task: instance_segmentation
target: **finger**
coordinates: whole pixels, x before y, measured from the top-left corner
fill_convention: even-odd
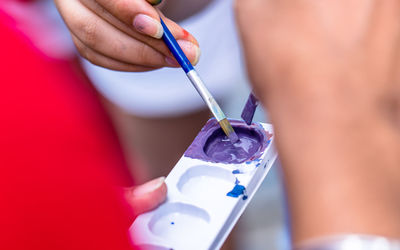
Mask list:
[[[108,22],[123,32],[136,39],[148,45],[168,57],[172,57],[171,53],[166,46],[163,41],[142,34],[138,31],[132,28],[132,26],[122,22],[110,13],[103,7],[95,2],[91,0],[81,0],[87,8],[88,8]],[[199,58],[201,53],[200,52],[199,45],[196,39],[188,32],[177,24],[171,20],[162,15],[162,13],[158,11],[158,14],[161,15],[168,28],[174,36],[176,40],[188,41],[194,44],[196,46],[185,46],[184,52],[188,58],[193,64],[197,64]]]
[[[72,35],[72,38],[74,43],[82,57],[83,57],[92,63],[96,65],[110,69],[119,71],[134,72],[142,72],[149,71],[157,69],[157,68],[141,66],[130,64],[115,60],[115,59],[107,57],[93,50],[82,43],[76,36]]]
[[[195,37],[186,30],[180,26],[180,25],[168,18],[164,16],[164,14],[159,10],[157,10],[158,13],[163,20],[166,25],[173,35],[176,40],[186,40],[191,42],[198,46],[199,46],[199,44]]]
[[[107,0],[97,0],[97,3],[100,5],[110,13],[126,24],[134,27],[142,33],[158,39],[162,37],[163,31],[161,24],[159,20],[159,16],[157,12],[153,6],[146,1],[140,0],[115,0],[111,1]]]
[[[131,206],[133,210],[135,217],[143,213],[154,209],[160,205],[161,203],[165,201],[167,193],[167,187],[165,183],[165,177],[161,177],[146,183],[140,186],[132,188],[126,190],[125,195],[128,202]]]
[[[154,39],[146,35],[146,36],[140,35],[145,34],[141,30],[137,30],[133,24],[133,19],[137,16],[144,13],[136,12],[138,14],[132,13],[132,22],[128,22],[120,19],[120,15],[112,12],[107,7],[102,5],[101,1],[85,0],[80,0],[85,6],[94,12],[99,16],[103,18],[115,26],[131,36],[137,39],[141,39],[145,38],[144,42],[156,41],[160,39]],[[156,22],[161,25],[159,19],[161,15],[164,21],[167,25],[171,32],[177,40],[181,39],[190,41],[199,46],[197,40],[187,31],[171,20],[167,18],[158,10],[151,6],[150,7],[157,13]],[[110,5],[112,1],[107,1]],[[138,32],[141,34],[136,33]]]
[[[88,47],[108,57],[125,63],[155,68],[156,67],[173,66],[175,65],[169,65],[164,55],[146,44],[132,38],[99,17],[80,3],[80,1],[70,0],[68,6],[71,10],[66,16],[67,22],[73,34],[83,43]]]
[[[147,2],[154,6],[155,5],[157,5],[161,3],[163,1],[161,0],[147,0]]]

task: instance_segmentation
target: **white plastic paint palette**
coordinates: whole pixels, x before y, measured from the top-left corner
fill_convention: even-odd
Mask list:
[[[168,193],[166,202],[155,210],[141,215],[136,219],[130,229],[133,242],[141,249],[163,250],[168,249],[178,250],[183,249],[219,249],[222,244],[252,198],[270,169],[277,156],[273,143],[274,137],[271,125],[258,123],[248,126],[241,121],[230,120],[232,125],[241,139],[241,134],[247,134],[259,142],[259,147],[244,147],[247,151],[256,150],[252,156],[245,160],[231,158],[223,163],[219,159],[229,156],[229,152],[225,155],[213,154],[208,152],[214,145],[210,140],[221,132],[216,119],[210,119],[185,153],[170,173],[166,179]]]

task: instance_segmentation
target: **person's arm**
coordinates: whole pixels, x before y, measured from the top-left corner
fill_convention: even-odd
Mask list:
[[[71,33],[72,38],[77,48],[81,55],[94,64],[110,69],[122,71],[145,71],[152,70],[163,67],[175,67],[179,66],[161,39],[163,31],[160,21],[160,17],[161,13],[154,8],[151,4],[162,2],[157,0],[55,0],[56,5]],[[176,23],[165,17],[163,19],[175,37],[190,61],[194,64],[198,62],[200,54],[199,45],[194,37]]]
[[[288,0],[274,1],[252,0],[236,0],[237,16],[245,51],[248,69],[253,86],[267,110],[276,130],[278,148],[283,167],[289,202],[294,243],[322,236],[346,233],[369,234],[400,238],[400,66],[400,1],[360,0],[342,1]]]

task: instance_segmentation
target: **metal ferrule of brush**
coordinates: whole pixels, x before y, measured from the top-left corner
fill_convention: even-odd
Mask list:
[[[186,73],[186,74],[189,79],[195,88],[211,111],[213,115],[217,120],[219,122],[226,118],[226,117],[216,101],[215,100],[204,84],[196,70],[193,69]]]

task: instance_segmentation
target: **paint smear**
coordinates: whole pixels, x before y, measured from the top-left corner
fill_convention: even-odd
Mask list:
[[[210,119],[203,128],[185,153],[185,156],[192,158],[213,162],[221,163],[236,164],[254,160],[260,157],[263,151],[268,146],[268,140],[273,136],[268,133],[259,125],[254,125],[248,126],[242,121],[230,120],[231,124],[239,137],[239,141],[233,144],[230,141],[223,132],[218,123],[215,119]]]
[[[251,93],[242,112],[241,116],[244,121],[249,125],[252,123],[255,112],[257,107],[259,103],[259,100],[255,97],[253,93]]]

